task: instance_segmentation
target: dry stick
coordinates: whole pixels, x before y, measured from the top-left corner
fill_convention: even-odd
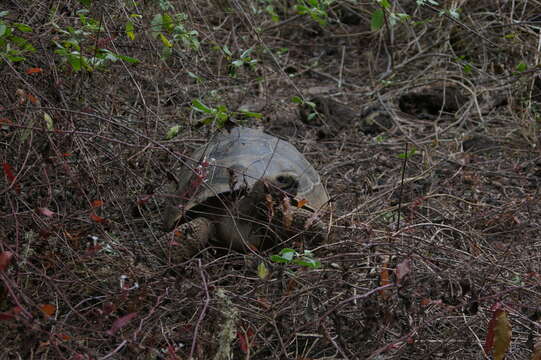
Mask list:
[[[201,323],[205,315],[210,301],[210,297],[208,291],[208,286],[206,278],[202,268],[201,261],[202,260],[198,259],[198,266],[200,270],[200,274],[202,279],[203,285],[205,292],[205,296],[204,305],[197,322],[195,327],[190,353],[188,359],[193,359],[193,355],[195,348],[198,330]]]
[[[342,46],[342,54],[340,67],[339,72],[339,79],[337,87],[340,88],[342,87],[343,77],[344,60],[345,60],[346,47],[344,46]]]
[[[399,200],[397,212],[397,222],[396,231],[398,232],[400,228],[400,220],[402,201],[402,195],[404,184],[405,170],[408,157],[408,142],[406,142],[405,147],[404,159],[403,164],[401,176],[401,184],[399,194]]]
[[[322,325],[323,330],[326,338],[335,348],[342,356],[344,360],[350,360],[342,349],[332,337],[328,330],[326,326]]]
[[[342,301],[336,305],[326,312],[319,318],[318,323],[321,323],[324,318],[325,318],[341,306],[358,299],[365,298],[371,295],[376,292],[381,291],[388,288],[397,286],[393,283],[390,284],[388,284],[378,287],[367,292],[359,295],[355,295],[347,299]]]

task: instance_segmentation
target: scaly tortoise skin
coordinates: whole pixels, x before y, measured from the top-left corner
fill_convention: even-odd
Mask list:
[[[180,173],[176,194],[177,203],[167,209],[165,213],[164,226],[167,230],[175,229],[167,235],[168,240],[175,245],[175,260],[184,260],[194,255],[209,243],[241,251],[251,249],[266,249],[297,235],[316,237],[319,241],[327,237],[327,227],[317,216],[317,212],[328,206],[329,197],[316,170],[293,145],[257,129],[238,127],[228,132],[223,132],[214,137],[208,144],[195,151]]]

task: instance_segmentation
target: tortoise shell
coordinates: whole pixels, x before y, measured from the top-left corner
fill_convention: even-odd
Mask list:
[[[219,195],[240,190],[244,187],[250,189],[257,180],[264,176],[271,176],[286,172],[297,175],[299,182],[296,200],[307,199],[307,207],[314,211],[327,205],[329,197],[316,170],[294,146],[287,142],[257,129],[241,127],[237,127],[228,132],[223,132],[216,135],[205,145],[196,150],[182,168],[180,173],[177,193],[185,202],[184,210],[188,210]],[[179,216],[166,221],[171,228]]]

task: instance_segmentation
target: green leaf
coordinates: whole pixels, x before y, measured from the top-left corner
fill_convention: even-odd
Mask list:
[[[162,22],[162,30],[168,33],[169,33],[174,29],[174,25],[172,17],[169,14],[165,13],[162,17],[163,21]]]
[[[116,54],[116,57],[125,61],[129,63],[138,63],[141,61],[135,58],[123,55]]]
[[[244,64],[243,60],[236,60],[232,62],[232,65],[238,68],[239,67],[240,67]]]
[[[47,129],[51,131],[54,130],[54,126],[53,121],[50,115],[49,114],[44,112],[43,115],[47,128]]]
[[[165,47],[172,48],[173,45],[172,44],[163,34],[164,33],[160,33],[159,36],[162,42],[162,43]]]
[[[5,24],[1,23],[0,24],[0,37],[4,36],[6,34],[7,30],[7,26]]]
[[[92,0],[79,0],[79,2],[83,5],[88,7],[92,5],[91,4]]]
[[[382,27],[384,23],[384,10],[382,9],[378,9],[372,13],[371,26],[371,30],[373,31],[377,31],[382,28]]]
[[[297,96],[293,96],[291,100],[294,103],[299,104],[303,104],[303,101],[301,97]]]
[[[0,11],[0,18],[4,17],[9,14],[9,11]]]
[[[269,271],[266,266],[265,263],[261,262],[258,266],[257,269],[259,278],[263,280],[264,279],[268,277],[269,273]]]
[[[13,26],[18,30],[22,32],[31,32],[32,30],[33,29],[29,26],[25,24],[19,23],[14,23]]]
[[[9,61],[14,62],[18,62],[26,60],[26,58],[21,56],[10,56],[8,55],[7,57]]]
[[[398,155],[398,158],[403,159],[408,159],[417,153],[417,151],[415,148],[406,153],[402,153]]]
[[[243,52],[240,57],[243,58],[248,57],[251,53],[253,51],[253,47],[252,47],[248,49]]]
[[[285,259],[278,255],[273,255],[270,257],[271,261],[272,261],[276,263],[288,263],[289,261]]]
[[[293,260],[295,261],[292,262],[297,265],[312,268],[317,268],[321,267],[321,263],[318,261],[313,259],[307,258],[301,258]]]
[[[130,40],[134,40],[135,39],[134,26],[133,22],[129,21],[128,21],[125,26],[125,31],[127,36]]]
[[[298,5],[297,4],[296,9],[298,13],[298,14],[303,15],[309,12],[309,8],[306,6],[302,5]]]
[[[161,14],[156,14],[151,21],[151,33],[153,37],[157,38],[159,35],[162,29],[163,17]]]
[[[203,80],[203,78],[202,78],[196,74],[189,71],[187,73],[190,77],[194,79],[198,82],[202,82]]]
[[[229,56],[232,56],[232,53],[227,46],[228,45],[224,45],[223,48],[222,47],[224,53]]]
[[[264,116],[260,113],[252,112],[244,110],[240,110],[240,113],[244,114],[245,116],[254,118],[258,118],[258,119],[263,117]]]
[[[289,248],[285,248],[281,250],[279,254],[282,258],[288,260],[286,261],[291,261],[297,254],[297,252],[293,249]]]
[[[526,71],[527,69],[527,65],[524,63],[519,63],[516,67],[517,71],[522,72]]]
[[[177,136],[178,133],[180,129],[180,126],[178,125],[174,125],[176,126],[171,127],[168,131],[165,137],[166,140],[169,140],[176,136]]]
[[[83,61],[82,57],[78,54],[71,54],[69,55],[68,56],[68,62],[71,66],[75,72],[79,71],[82,69],[83,65]]]
[[[192,100],[192,106],[194,109],[204,113],[211,114],[213,113],[212,109],[211,109],[202,103],[197,99],[193,99],[195,100]]]
[[[390,2],[387,0],[378,0],[379,5],[383,8],[385,9],[389,9],[391,6]]]

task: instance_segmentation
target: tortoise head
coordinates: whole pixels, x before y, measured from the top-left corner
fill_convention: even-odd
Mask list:
[[[284,196],[288,196],[292,197],[296,196],[299,188],[299,182],[298,177],[295,173],[287,172],[283,172],[270,176],[263,177],[256,182],[253,187],[250,194],[254,200],[264,200],[267,194],[271,195],[272,198],[277,199],[283,198]]]

